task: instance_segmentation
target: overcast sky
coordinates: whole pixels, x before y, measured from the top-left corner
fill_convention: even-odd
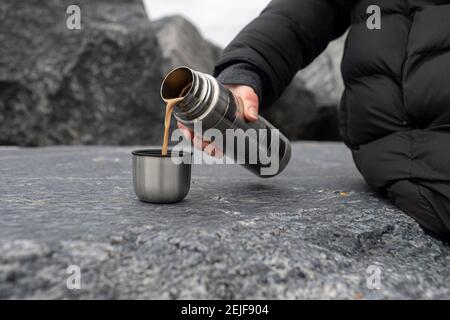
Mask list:
[[[263,8],[269,3],[269,0],[168,0],[144,0],[149,15],[151,19],[156,19],[168,15],[179,14],[186,17],[197,26],[205,37],[219,45],[224,46],[249,22],[258,15]]]

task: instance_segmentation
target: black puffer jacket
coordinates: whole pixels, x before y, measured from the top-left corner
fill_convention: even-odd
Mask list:
[[[352,151],[356,165],[368,183],[375,188],[386,191],[392,200],[405,212],[417,220],[426,231],[442,239],[450,239],[450,0],[276,0],[271,2],[261,15],[243,30],[226,49],[216,69],[216,75],[231,65],[244,62],[255,69],[261,80],[263,105],[269,105],[278,98],[298,70],[306,66],[326,47],[329,42],[342,34],[350,27],[342,65],[345,88],[340,110],[340,125],[342,137]],[[370,30],[367,26],[367,7],[377,4],[381,9],[381,29]]]

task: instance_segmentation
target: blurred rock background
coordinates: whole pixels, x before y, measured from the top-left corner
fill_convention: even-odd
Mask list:
[[[40,146],[45,145],[72,144],[144,145],[161,143],[162,133],[163,104],[159,95],[159,87],[165,73],[175,66],[186,65],[203,72],[210,72],[219,56],[224,40],[212,42],[206,39],[190,21],[178,15],[151,20],[152,5],[159,1],[161,7],[166,4],[161,0],[147,0],[145,4],[140,0],[49,0],[45,1],[31,0],[24,2],[12,0],[1,0],[0,5],[0,113],[0,145]],[[343,87],[339,69],[344,39],[338,39],[313,64],[298,74],[285,93],[273,107],[262,114],[277,126],[291,139],[328,140],[338,140],[337,108]],[[66,27],[67,7],[75,3],[81,7],[81,30],[70,30]],[[192,3],[204,3],[204,16],[213,2],[198,0]],[[230,15],[221,22],[225,31],[230,32],[226,21],[232,21],[234,15]],[[263,8],[255,8],[255,16]],[[215,28],[213,35],[217,35],[220,29]]]

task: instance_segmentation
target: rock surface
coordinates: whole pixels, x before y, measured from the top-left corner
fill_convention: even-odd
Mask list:
[[[249,299],[322,298],[374,299],[381,298],[448,298],[450,294],[450,248],[424,234],[416,223],[367,188],[352,163],[350,154],[342,144],[299,143],[294,145],[291,163],[284,173],[270,180],[261,180],[237,166],[194,166],[191,192],[183,202],[173,205],[154,205],[139,202],[134,196],[131,181],[130,148],[98,147],[56,147],[31,149],[1,148],[0,154],[0,298],[245,298]],[[66,286],[68,265],[78,265],[81,269],[81,290],[69,290]],[[380,290],[369,289],[366,283],[377,284],[368,277],[374,274],[375,267],[380,269]]]

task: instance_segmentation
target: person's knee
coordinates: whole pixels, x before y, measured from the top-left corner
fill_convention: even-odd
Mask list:
[[[437,203],[443,200],[436,198],[433,191],[409,180],[400,180],[391,185],[387,190],[389,198],[393,201],[395,205],[419,223],[420,226],[428,233],[432,236],[447,242],[450,241],[450,226],[445,225],[440,216],[450,214],[446,212],[440,212],[443,204]]]

